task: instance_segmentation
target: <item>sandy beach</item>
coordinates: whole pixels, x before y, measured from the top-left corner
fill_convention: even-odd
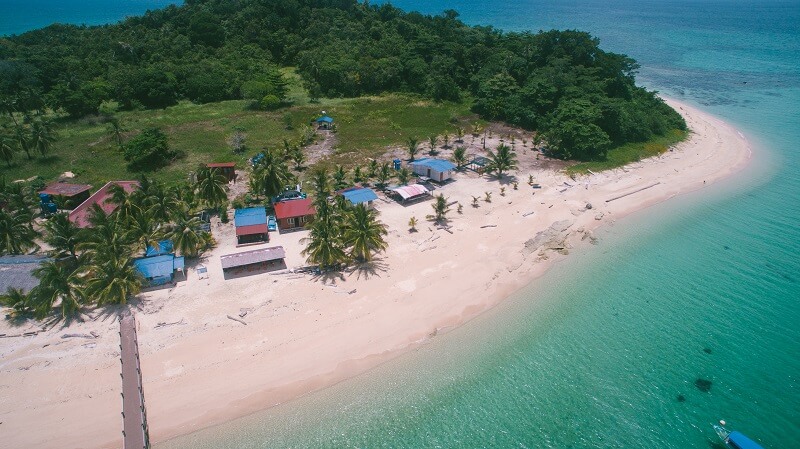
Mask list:
[[[718,119],[681,102],[667,101],[686,118],[692,133],[689,139],[662,155],[621,168],[572,179],[559,171],[542,167],[534,152],[516,143],[520,166],[515,173],[519,187],[471,172],[458,173],[454,181],[435,191],[464,206],[461,214],[452,205],[447,229],[425,220],[432,212],[430,201],[404,206],[382,197],[375,205],[389,230],[389,249],[372,263],[340,274],[318,276],[290,271],[306,264],[300,253],[307,231],[272,235],[270,244],[236,249],[233,224],[212,223],[218,246],[201,261],[208,269],[208,279],[199,279],[193,267],[174,286],[145,292],[134,304],[151,440],[155,443],[279,404],[359,374],[473,318],[545,273],[557,261],[569,256],[571,247],[596,243],[593,231],[630,213],[711,184],[743,169],[752,157],[751,145],[740,132]],[[33,336],[0,338],[0,447],[120,447],[122,430],[118,321],[114,310],[97,310],[83,316],[83,322],[62,323]],[[285,247],[287,271],[249,274],[224,280],[219,255],[276,245]],[[15,328],[3,320],[0,333],[17,335],[42,329],[34,322]],[[408,220],[414,215],[418,220],[417,232],[409,232]],[[527,183],[530,174],[543,188],[534,190]],[[64,334],[86,334],[97,338],[64,338]],[[486,143],[492,149],[500,142],[496,135]],[[479,143],[477,138],[469,151],[476,155]],[[490,203],[484,201],[485,192],[492,192]],[[472,196],[482,198],[473,208]],[[240,317],[246,324],[227,318]]]

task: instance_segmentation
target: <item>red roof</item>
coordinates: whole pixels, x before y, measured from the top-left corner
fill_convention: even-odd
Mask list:
[[[229,167],[231,168],[235,167],[235,162],[226,162],[224,163],[208,163],[207,166],[209,168],[225,168]]]
[[[264,234],[268,234],[268,228],[266,223],[262,224],[259,224],[243,226],[236,227],[236,235],[239,236],[243,235]]]
[[[274,205],[275,213],[278,220],[286,218],[297,217],[315,214],[315,210],[312,204],[312,200],[308,198],[302,199],[280,202]]]
[[[79,227],[84,228],[90,226],[88,217],[92,205],[98,204],[107,215],[115,210],[117,206],[109,201],[108,201],[111,196],[109,189],[112,184],[116,184],[122,187],[126,193],[130,193],[139,187],[139,181],[112,181],[107,183],[82,203],[69,214],[69,220]]]
[[[91,185],[63,183],[59,182],[48,185],[45,189],[40,192],[51,195],[68,197],[72,197],[91,189]]]

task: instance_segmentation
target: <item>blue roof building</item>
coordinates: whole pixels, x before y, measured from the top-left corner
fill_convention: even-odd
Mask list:
[[[163,240],[158,242],[158,247],[150,246],[146,249],[145,257],[150,257],[164,255],[173,253],[173,242],[170,240]]]
[[[147,284],[152,285],[162,285],[173,281],[175,270],[183,271],[185,265],[183,256],[177,257],[173,254],[166,254],[157,256],[134,259],[133,264],[136,269],[145,279]]]
[[[424,176],[435,182],[444,182],[452,178],[453,171],[457,168],[452,162],[442,159],[424,158],[411,162],[412,168],[414,173],[420,176]]]
[[[264,207],[250,207],[252,208],[237,209],[235,210],[234,221],[236,227],[248,226],[266,224],[267,222],[267,215]]]
[[[324,115],[313,121],[318,125],[318,128],[323,129],[329,129],[333,126],[334,119],[326,115]]]
[[[355,205],[360,204],[364,204],[369,207],[372,206],[372,202],[378,199],[377,194],[372,190],[368,188],[352,188],[342,191],[341,193],[351,204]]]

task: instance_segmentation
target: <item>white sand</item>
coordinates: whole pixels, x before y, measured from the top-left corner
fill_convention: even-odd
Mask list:
[[[176,287],[146,293],[136,315],[151,439],[155,442],[248,414],[354,376],[479,314],[539,276],[574,245],[591,240],[593,229],[635,211],[719,180],[744,168],[751,156],[750,146],[741,134],[723,122],[685,104],[668,101],[687,118],[692,138],[666,154],[619,169],[572,180],[560,173],[538,169],[533,154],[516,142],[520,158],[519,191],[508,184],[505,197],[500,195],[500,183],[471,173],[460,174],[440,192],[464,205],[462,216],[454,208],[449,215],[452,234],[424,220],[432,211],[429,201],[405,207],[396,203],[379,201],[380,218],[389,226],[389,250],[370,268],[325,279],[304,275],[263,273],[224,281],[218,255],[264,246],[234,249],[232,225],[213,228],[219,246],[205,261],[210,277],[200,281],[193,269]],[[113,313],[96,312],[86,322],[56,327],[33,337],[0,338],[0,447],[120,447],[122,426],[118,326]],[[273,235],[271,245],[284,245],[289,268],[303,266],[300,240],[307,232]],[[16,329],[3,321],[0,333],[17,334],[37,328],[32,324]],[[471,195],[482,197],[485,191],[493,191],[492,202],[471,207]],[[91,333],[98,333],[97,339],[61,338],[64,333]],[[419,233],[408,233],[409,217],[417,216]],[[530,173],[544,187],[537,191],[526,185]],[[660,184],[611,202],[605,200],[655,184]],[[237,316],[246,308],[245,326],[226,317]],[[181,323],[157,328],[157,323]]]

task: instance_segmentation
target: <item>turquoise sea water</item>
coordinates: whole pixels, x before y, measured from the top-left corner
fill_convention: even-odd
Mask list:
[[[468,24],[491,24],[506,30],[578,28],[600,36],[604,48],[633,55],[643,66],[638,79],[648,86],[698,106],[734,124],[759,146],[753,167],[739,177],[631,216],[603,230],[600,246],[583,249],[536,282],[490,312],[420,348],[359,377],[285,405],[156,446],[160,448],[478,447],[625,448],[711,448],[715,437],[709,425],[722,418],[771,449],[800,447],[800,166],[800,2],[767,0],[637,0],[490,0],[446,1],[394,0],[395,6],[434,14],[449,8],[457,9]],[[699,377],[713,381],[710,392],[702,392],[693,385]]]

